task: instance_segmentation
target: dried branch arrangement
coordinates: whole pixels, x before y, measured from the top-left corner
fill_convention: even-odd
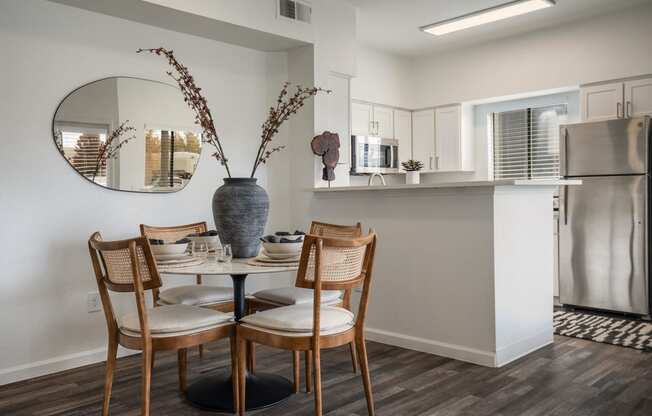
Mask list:
[[[422,170],[424,166],[422,162],[415,160],[411,159],[409,160],[401,163],[402,166],[405,171],[418,171]]]
[[[285,82],[283,87],[278,96],[275,107],[270,107],[268,117],[262,126],[261,143],[259,147],[250,177],[254,177],[257,169],[261,164],[265,164],[269,159],[273,153],[283,150],[286,146],[279,146],[268,148],[273,138],[278,132],[283,123],[304,106],[306,100],[316,95],[321,92],[330,93],[332,90],[327,90],[317,87],[307,88],[297,85],[294,93],[290,95],[288,91],[291,83]]]
[[[150,49],[138,49],[136,53],[147,52],[161,56],[165,56],[173,70],[166,73],[175,80],[184,95],[184,102],[192,109],[195,114],[195,123],[201,127],[203,132],[202,141],[211,145],[216,149],[212,156],[225,167],[228,177],[231,177],[228,161],[223,150],[219,137],[216,131],[212,115],[208,106],[206,98],[202,95],[201,90],[196,84],[194,78],[190,73],[187,67],[181,64],[175,57],[172,50],[171,51],[161,47]]]
[[[231,177],[227,159],[224,153],[220,139],[216,131],[211,113],[206,100],[201,93],[187,67],[181,64],[175,57],[172,50],[160,47],[151,49],[138,49],[138,53],[147,52],[161,56],[165,56],[173,70],[166,73],[176,81],[184,96],[184,100],[195,113],[195,123],[201,126],[203,133],[202,140],[214,146],[216,150],[212,156],[225,167],[229,178]],[[282,145],[270,147],[273,138],[278,132],[281,125],[300,109],[304,105],[306,100],[322,92],[330,93],[331,91],[316,87],[306,88],[296,85],[296,90],[292,95],[288,91],[290,83],[286,82],[280,92],[275,106],[270,107],[268,118],[262,126],[261,142],[254,162],[250,178],[254,177],[258,167],[267,162],[273,153],[279,152],[286,147]]]
[[[136,129],[128,125],[129,120],[126,120],[110,133],[104,143],[100,145],[95,167],[92,174],[92,180],[94,181],[101,167],[106,165],[107,160],[114,158],[123,146],[136,137],[134,133]],[[130,133],[130,135],[126,138],[121,140],[121,136]]]

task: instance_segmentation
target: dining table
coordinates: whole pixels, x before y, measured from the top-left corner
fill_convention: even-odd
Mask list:
[[[269,265],[263,266],[251,264],[251,259],[234,259],[229,262],[218,262],[210,258],[198,264],[166,268],[159,267],[159,273],[164,274],[194,276],[198,275],[207,276],[230,276],[233,283],[234,307],[234,319],[237,324],[246,314],[246,295],[245,284],[248,275],[261,275],[272,276],[295,271],[299,268],[295,265]],[[193,405],[201,409],[219,412],[234,412],[232,376],[230,372],[225,372],[220,374],[204,376],[189,386],[186,391],[186,399]],[[291,381],[284,377],[278,375],[256,371],[255,373],[246,372],[246,410],[252,410],[270,406],[285,400],[293,394],[293,385]]]

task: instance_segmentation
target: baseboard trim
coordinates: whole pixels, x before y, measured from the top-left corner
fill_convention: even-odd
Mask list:
[[[550,344],[554,343],[554,337],[552,328],[548,328],[538,333],[531,337],[521,340],[499,349],[496,352],[496,366],[501,367]]]
[[[464,346],[436,341],[378,329],[372,328],[366,328],[365,333],[368,340],[379,342],[399,347],[432,354],[489,367],[495,367],[496,359],[495,353],[466,347]]]
[[[102,362],[106,360],[107,348],[100,348],[89,350],[76,353],[63,355],[27,364],[1,369],[0,370],[0,386],[28,379],[42,376],[87,365]],[[119,357],[137,354],[140,352],[119,347],[118,356]]]

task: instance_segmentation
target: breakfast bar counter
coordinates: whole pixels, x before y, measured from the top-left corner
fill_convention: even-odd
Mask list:
[[[553,194],[562,186],[581,186],[581,181],[551,180],[508,181],[459,182],[436,184],[328,188],[317,188],[306,192],[310,218],[341,224],[361,222],[364,227],[373,227],[380,237],[366,333],[369,339],[498,368],[553,341],[553,287],[554,243]]]

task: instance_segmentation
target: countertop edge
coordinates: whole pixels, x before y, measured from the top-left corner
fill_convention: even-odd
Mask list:
[[[560,179],[558,180],[511,180],[489,181],[478,181],[456,182],[409,185],[405,184],[384,186],[380,185],[372,186],[326,187],[317,187],[309,190],[316,193],[341,192],[362,191],[410,190],[429,189],[457,188],[514,186],[523,187],[543,187],[568,186],[581,185],[583,181],[574,179]]]

